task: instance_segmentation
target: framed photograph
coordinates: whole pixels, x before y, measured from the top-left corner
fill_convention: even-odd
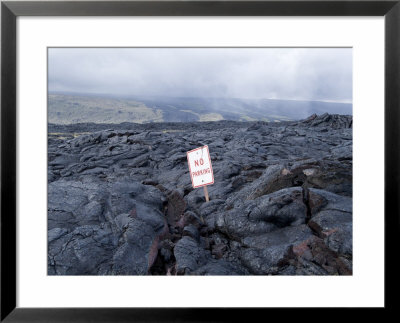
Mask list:
[[[1,321],[186,321],[213,320],[232,321],[257,309],[313,307],[331,308],[370,307],[390,309],[395,303],[388,292],[398,279],[392,272],[398,221],[399,108],[400,4],[396,1],[76,1],[3,1],[1,7],[1,186]]]

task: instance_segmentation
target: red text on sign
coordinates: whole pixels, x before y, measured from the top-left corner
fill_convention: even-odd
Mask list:
[[[208,168],[206,169],[201,170],[193,172],[192,171],[192,175],[193,177],[202,175],[206,174],[211,173],[211,172],[210,168]]]
[[[204,162],[203,158],[200,158],[200,160],[195,160],[194,162],[195,166],[199,167],[199,162],[201,166],[202,164],[203,166]]]

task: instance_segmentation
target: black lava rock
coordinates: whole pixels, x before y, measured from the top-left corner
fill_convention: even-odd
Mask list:
[[[48,275],[344,275],[352,274],[352,116],[324,114],[320,116],[314,115],[302,121],[272,123],[223,121],[213,122],[136,124],[128,123],[108,125],[95,124],[49,125],[48,156]],[[208,187],[210,201],[206,203],[203,189],[192,189],[185,152],[203,145],[209,145],[215,182]]]

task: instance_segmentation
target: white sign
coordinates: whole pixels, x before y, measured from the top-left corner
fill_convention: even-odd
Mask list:
[[[213,172],[211,162],[208,146],[207,145],[187,152],[187,157],[192,184],[193,188],[195,188],[213,184],[214,182]]]

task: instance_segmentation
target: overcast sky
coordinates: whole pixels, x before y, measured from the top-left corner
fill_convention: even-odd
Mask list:
[[[352,102],[352,49],[347,48],[193,48],[51,48],[48,52],[49,91],[140,96],[205,97],[256,98],[306,100],[318,100],[344,102]]]

